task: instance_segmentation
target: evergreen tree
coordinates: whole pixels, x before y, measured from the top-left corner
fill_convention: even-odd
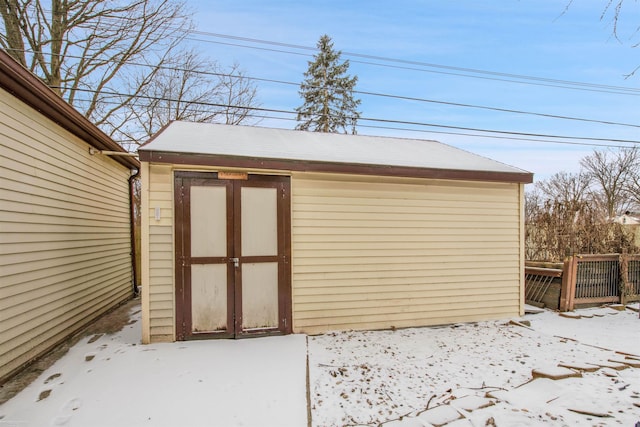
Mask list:
[[[357,76],[351,77],[346,73],[349,67],[349,61],[340,62],[341,51],[334,51],[331,39],[328,35],[322,35],[317,45],[319,52],[308,64],[310,68],[304,73],[305,79],[301,84],[299,92],[304,101],[303,105],[296,108],[298,124],[295,129],[302,130],[308,130],[316,132],[347,133],[349,127],[352,134],[356,134],[356,125],[361,113],[356,110],[361,101],[353,98],[353,91],[357,81]]]

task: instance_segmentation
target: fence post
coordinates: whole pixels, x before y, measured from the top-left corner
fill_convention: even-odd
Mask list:
[[[560,296],[559,310],[563,312],[570,311],[573,309],[573,301],[575,297],[575,283],[574,264],[576,264],[576,256],[570,256],[565,258],[563,266],[562,281]]]
[[[630,294],[629,284],[628,265],[628,258],[626,249],[623,250],[619,257],[620,269],[619,297],[620,304],[626,304],[628,295]]]

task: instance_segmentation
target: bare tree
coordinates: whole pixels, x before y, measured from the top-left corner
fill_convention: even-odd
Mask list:
[[[87,0],[64,1],[54,0],[48,3],[38,0],[3,0],[1,9],[3,29],[0,43],[16,60],[42,78],[44,82],[96,124],[109,132],[114,128],[113,118],[117,111],[132,100],[152,81],[155,74],[169,59],[172,51],[182,40],[191,26],[191,21],[185,12],[183,3],[171,0],[97,1]],[[132,74],[138,74],[137,87],[128,86]],[[121,95],[123,86],[128,88],[127,96]]]
[[[251,107],[256,105],[256,89],[235,64],[226,72],[215,62],[202,59],[197,53],[179,48],[192,25],[182,0],[118,0],[108,1],[82,0],[63,1],[19,0],[3,0],[0,6],[3,30],[0,34],[0,43],[16,60],[42,78],[44,82],[122,145],[131,148],[154,133],[171,120],[214,121],[237,124],[246,120]]]
[[[639,249],[635,244],[634,230],[612,221],[616,213],[622,212],[633,204],[631,189],[637,189],[636,196],[640,199],[640,180],[638,172],[640,157],[635,149],[622,149],[618,151],[596,151],[581,160],[582,170],[578,173],[559,172],[546,180],[537,183],[533,191],[529,191],[525,197],[525,217],[526,225],[525,248],[527,259],[543,261],[560,261],[567,255],[578,253],[598,253],[621,252],[637,253]]]
[[[629,208],[631,200],[628,196],[629,180],[634,173],[638,165],[638,151],[633,148],[614,150],[597,151],[581,160],[580,164],[593,183],[591,187],[592,199],[602,205],[604,215],[610,219]]]
[[[577,207],[587,199],[590,182],[589,176],[583,172],[576,173],[558,172],[547,180],[539,182],[535,185],[545,200],[555,200],[573,207]]]
[[[249,111],[257,105],[257,90],[254,84],[246,78],[237,64],[225,69],[220,67],[217,62],[202,58],[196,51],[188,50],[176,55],[169,66],[160,68],[151,83],[144,86],[134,101],[126,104],[125,108],[119,113],[124,116],[116,121],[120,124],[115,135],[123,145],[135,144],[147,139],[167,124],[176,120],[199,122],[216,122],[228,124],[238,124],[249,121]]]
[[[636,39],[640,31],[640,27],[636,21],[627,26],[625,25],[624,18],[626,15],[637,16],[637,9],[634,11],[629,11],[630,8],[637,7],[637,0],[633,1],[625,0],[605,0],[600,19],[602,21],[609,21],[611,26],[611,33],[614,38],[622,44],[625,38],[629,41]],[[626,79],[632,76],[640,69],[640,65],[628,74],[624,75]],[[563,14],[569,10],[574,1],[569,0],[566,4]],[[640,46],[640,42],[636,41],[630,45],[634,48]],[[626,32],[631,32],[626,37],[622,34]],[[626,30],[622,28],[626,26]]]
[[[246,121],[251,111],[251,107],[255,107],[259,105],[257,99],[257,88],[247,79],[237,63],[231,66],[227,72],[220,75],[219,83],[224,117],[224,123],[234,125],[236,125]]]

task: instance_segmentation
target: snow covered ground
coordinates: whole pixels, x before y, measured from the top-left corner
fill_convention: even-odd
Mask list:
[[[586,318],[565,318],[549,311],[524,317],[531,322],[531,328],[514,325],[506,321],[496,321],[438,327],[369,332],[340,332],[309,338],[310,392],[314,426],[362,425],[419,426],[450,422],[447,426],[528,426],[541,424],[562,425],[614,425],[633,426],[640,418],[640,367],[617,370],[606,368],[584,373],[582,377],[559,380],[537,379],[531,382],[533,369],[554,370],[560,364],[597,364],[626,358],[614,351],[623,351],[640,356],[640,320],[637,313],[630,310],[621,312],[608,308],[579,310]],[[575,411],[598,413],[607,417],[580,414]],[[489,407],[469,411],[485,404]],[[446,405],[431,411],[424,410]]]
[[[298,335],[240,340],[214,340],[142,345],[139,308],[133,317],[134,322],[115,335],[85,338],[23,391],[0,407],[0,427],[25,427],[65,426],[74,427],[123,427],[146,426],[152,427],[229,426],[307,426],[306,371],[306,336]]]
[[[87,336],[15,398],[0,406],[0,427],[83,426],[279,426],[307,426],[306,366],[308,351],[310,403],[313,427],[346,425],[423,426],[447,423],[447,427],[474,426],[590,425],[632,426],[640,420],[640,367],[616,370],[610,360],[640,362],[616,351],[640,355],[640,320],[637,312],[603,308],[577,311],[586,318],[572,319],[547,311],[517,320],[530,320],[531,328],[495,321],[439,327],[365,332],[339,332],[309,337],[295,335],[234,341],[222,340],[140,345],[139,313],[132,313],[132,323],[115,335]],[[612,365],[579,376],[555,381],[544,378],[532,380],[532,369],[556,373],[558,364],[583,365],[600,363]]]

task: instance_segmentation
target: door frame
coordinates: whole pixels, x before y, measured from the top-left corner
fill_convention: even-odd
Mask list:
[[[176,340],[223,338],[240,338],[254,336],[279,335],[292,333],[291,254],[291,197],[289,176],[247,174],[245,179],[218,178],[218,172],[174,171],[174,193],[175,291],[175,332]],[[227,256],[218,260],[227,264],[227,283],[233,286],[227,285],[227,330],[218,332],[193,333],[191,321],[191,268],[190,257],[186,256],[190,251],[190,234],[185,233],[190,222],[190,191],[185,191],[184,179],[222,186],[226,187],[227,235]],[[277,216],[278,226],[278,324],[277,330],[271,329],[242,331],[242,316],[235,315],[242,312],[242,269],[233,267],[230,257],[239,256],[241,232],[239,224],[240,204],[240,193],[243,181],[249,183],[246,187],[269,187],[275,183],[278,190]]]

